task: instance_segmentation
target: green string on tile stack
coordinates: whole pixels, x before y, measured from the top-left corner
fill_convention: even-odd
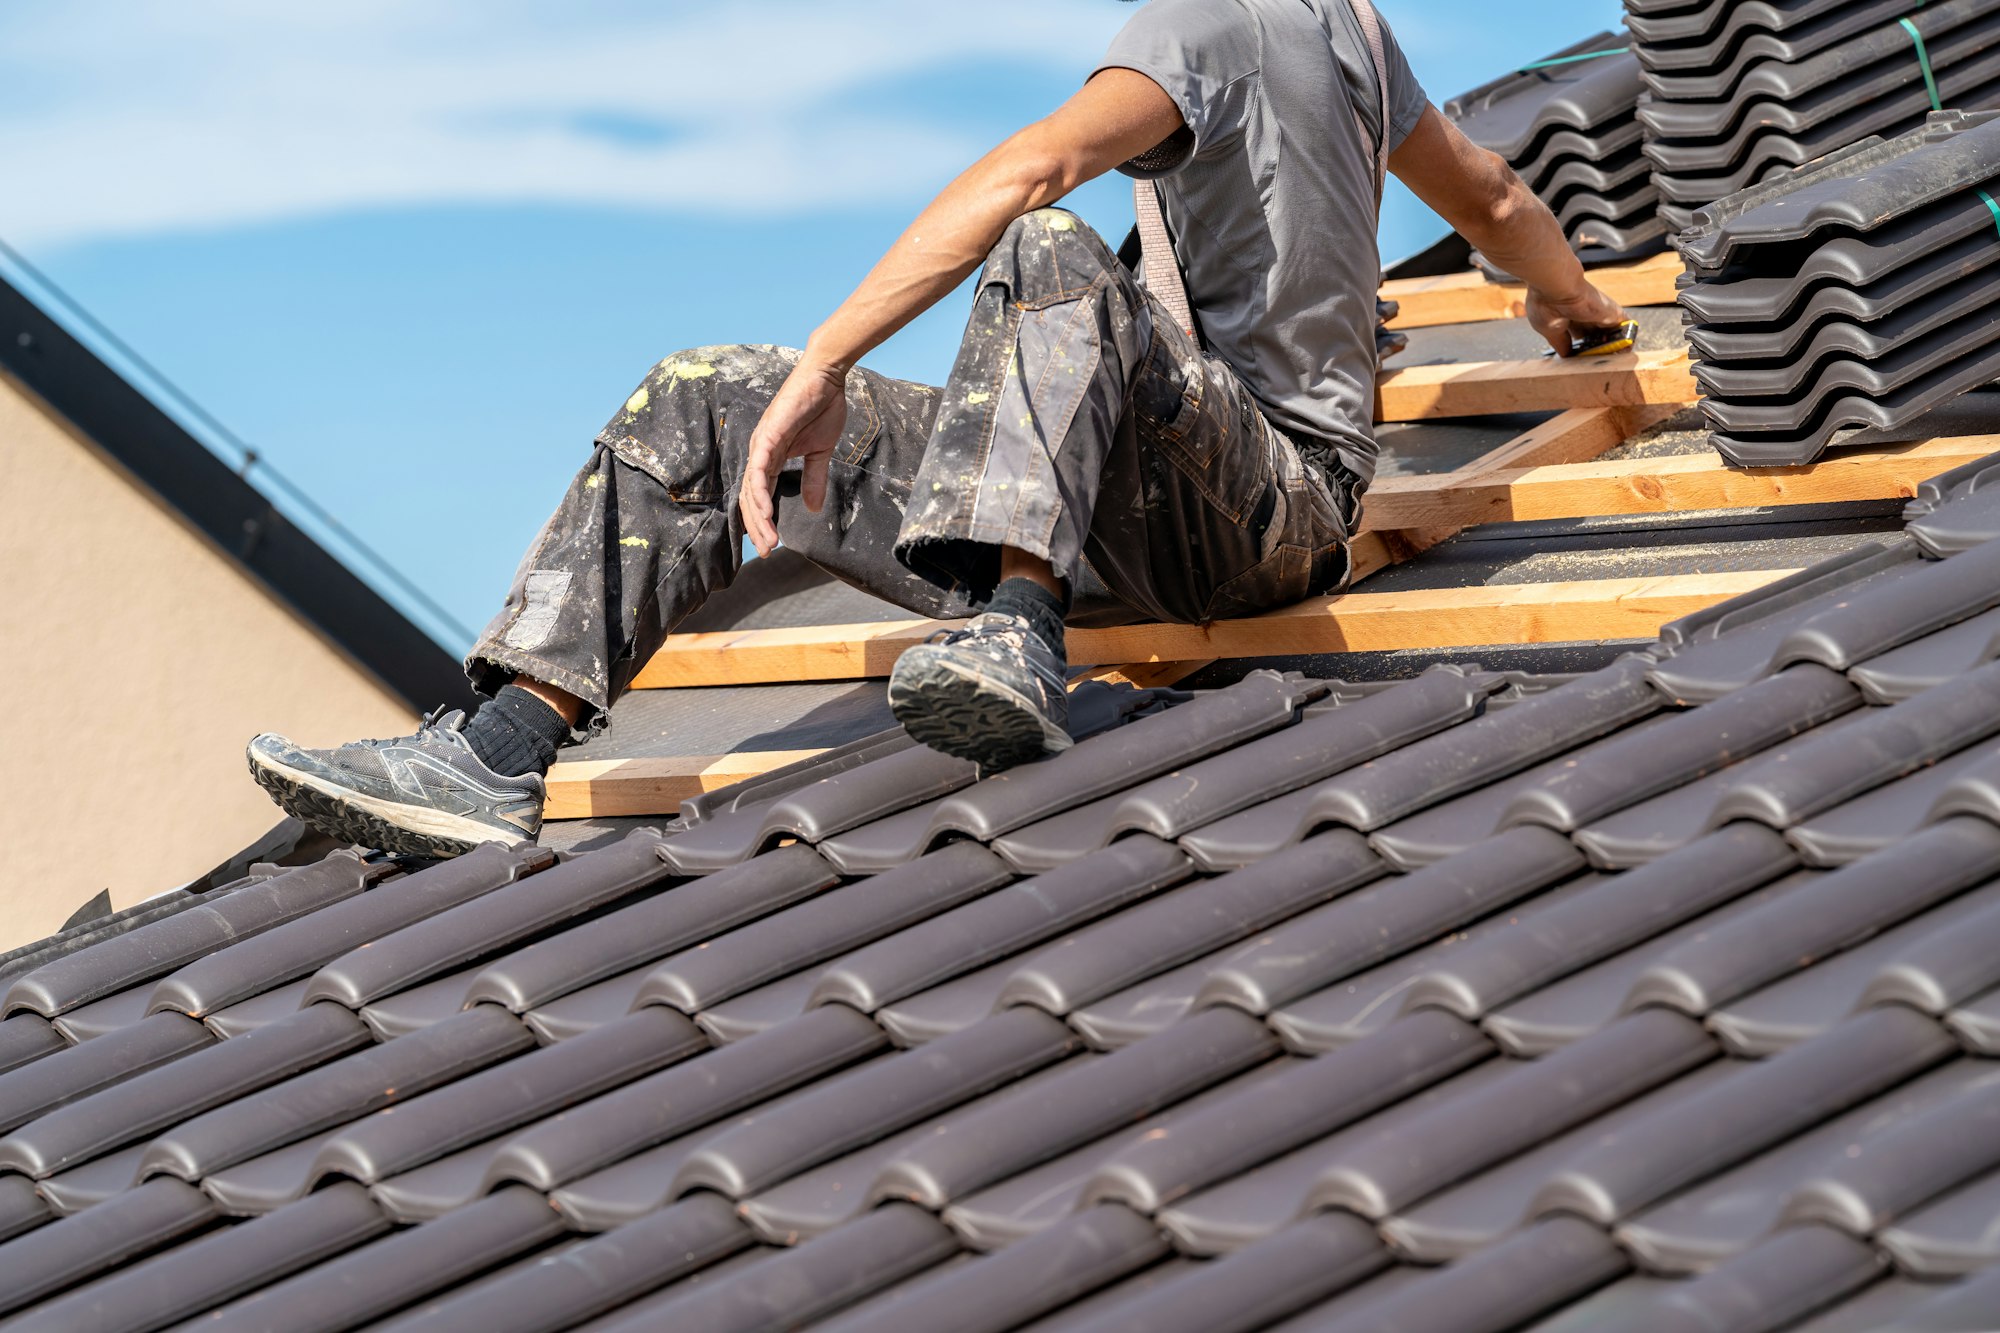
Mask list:
[[[1898,21],[1912,40],[1933,111],[1944,111],[1935,77],[1922,33],[1907,16]],[[1974,192],[1985,203],[1995,220],[1996,230],[2000,230],[2000,205],[1986,189],[1979,189]]]
[[[1630,45],[1621,47],[1561,57],[1556,57],[1534,62],[1518,68],[1516,72],[1530,72],[1540,69],[1628,53],[1631,49]]]

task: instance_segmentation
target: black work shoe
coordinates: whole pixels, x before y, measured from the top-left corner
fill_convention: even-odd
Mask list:
[[[464,713],[438,711],[413,736],[353,742],[333,749],[304,749],[275,734],[263,734],[249,742],[248,759],[253,777],[288,814],[332,837],[388,852],[436,857],[457,856],[486,841],[518,842],[531,839],[539,832],[545,791],[542,777],[532,773],[514,777],[498,774],[477,757],[462,735]]]
[[[1063,656],[1036,634],[1024,618],[991,610],[972,619],[961,629],[943,631],[904,652],[895,665],[888,687],[888,702],[895,716],[913,738],[939,751],[976,762],[984,772],[996,771],[1067,748],[1073,743],[1065,729],[1068,707]]]

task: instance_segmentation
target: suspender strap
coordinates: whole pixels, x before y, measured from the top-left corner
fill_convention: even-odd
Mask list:
[[[1380,134],[1375,138],[1376,156],[1376,193],[1378,208],[1386,176],[1387,167],[1390,102],[1387,74],[1386,48],[1378,16],[1370,0],[1347,0],[1364,35],[1376,78],[1378,111],[1380,122]],[[1370,138],[1365,120],[1356,108],[1355,117],[1363,143],[1368,143]]]
[[[1170,242],[1162,212],[1156,181],[1135,179],[1133,183],[1134,205],[1146,286],[1158,298],[1189,338],[1194,338],[1194,319],[1180,268]]]

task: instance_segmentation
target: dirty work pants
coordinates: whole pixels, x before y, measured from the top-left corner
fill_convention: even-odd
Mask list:
[[[1044,209],[1012,223],[986,264],[954,369],[942,390],[858,371],[848,378],[846,430],[832,458],[827,500],[817,515],[798,499],[796,473],[781,479],[778,526],[783,544],[845,581],[924,616],[952,617],[978,609],[994,590],[1002,545],[1045,557],[1073,588],[1072,625],[1156,620],[1195,623],[1274,608],[1345,585],[1355,480],[1335,465],[1305,465],[1293,441],[1272,427],[1230,367],[1204,354],[1085,224],[1064,210]],[[653,368],[597,438],[595,451],[525,557],[501,611],[483,633],[467,664],[475,684],[489,693],[516,673],[549,682],[607,710],[675,626],[738,573],[745,534],[736,503],[753,427],[800,354],[770,346],[722,346],[677,353]]]

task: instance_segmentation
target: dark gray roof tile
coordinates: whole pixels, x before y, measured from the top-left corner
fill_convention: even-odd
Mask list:
[[[1886,1264],[1875,1248],[1826,1227],[1804,1226],[1786,1229],[1735,1259],[1684,1285],[1662,1292],[1645,1325],[1665,1333],[1704,1333],[1718,1327],[1779,1329],[1876,1281]]]
[[[890,1204],[797,1248],[783,1251],[722,1280],[693,1289],[685,1295],[604,1323],[602,1333],[639,1333],[664,1327],[700,1329],[705,1333],[744,1333],[776,1327],[793,1327],[825,1317],[954,1256],[961,1248],[952,1233],[929,1214],[907,1204]]]
[[[1529,924],[1543,912],[1557,910],[1574,898],[1587,895],[1604,877],[1584,874],[1458,928],[1446,935],[1272,1010],[1265,1019],[1292,1052],[1317,1053],[1338,1049],[1381,1031],[1404,1010],[1406,993],[1419,980],[1449,966],[1453,955],[1482,941],[1488,933]]]
[[[1099,1050],[1113,1050],[1156,1033],[1182,1018],[1192,1006],[1195,994],[1219,962],[1256,948],[1255,939],[1241,942],[1146,979],[1068,1014],[1068,1022]]]
[[[1899,1269],[1921,1278],[1953,1277],[1976,1272],[2000,1260],[2000,1173],[1988,1173],[1894,1220],[1874,1237],[1876,1243],[1889,1254]]]
[[[383,1333],[444,1333],[448,1330],[479,1330],[483,1333],[544,1333],[615,1308],[745,1249],[751,1236],[726,1203],[711,1196],[699,1195],[475,1288],[447,1294],[382,1325]]]
[[[1586,1294],[1629,1271],[1629,1262],[1601,1230],[1573,1217],[1541,1220],[1506,1240],[1348,1314],[1317,1325],[1331,1333],[1373,1333],[1385,1329],[1450,1329],[1457,1333],[1501,1333]]]
[[[1102,847],[1122,833],[1143,831],[1171,841],[1203,825],[1391,752],[1474,715],[1499,682],[1498,677],[1465,674],[1453,668],[1432,668],[1411,681],[1311,717],[1285,729],[1007,835],[995,845],[1018,866],[1043,869]]]
[[[2000,488],[1989,487],[1968,493],[1909,523],[1908,528],[1929,551],[1940,556],[1975,550],[1982,544],[1990,545],[2000,537]]]
[[[743,1201],[738,1210],[763,1240],[789,1244],[824,1233],[875,1204],[869,1190],[885,1166],[934,1136],[955,1135],[954,1127],[988,1115],[1001,1105],[1034,1106],[1040,1104],[1040,1091],[1046,1084],[1070,1078],[1077,1070],[1102,1061],[1101,1055],[1075,1055],[1029,1074],[997,1092],[949,1110],[940,1117],[917,1124],[792,1177]]]
[[[651,1007],[573,1039],[502,1062],[403,1103],[374,1112],[323,1145],[314,1163],[312,1177],[342,1176],[368,1184],[405,1171],[503,1131],[557,1111],[705,1051],[708,1043],[683,1016]]]
[[[1093,1204],[1084,1193],[1102,1162],[1138,1142],[1178,1133],[1180,1125],[1278,1082],[1298,1061],[1287,1058],[1261,1064],[1177,1103],[1131,1121],[1102,1136],[953,1201],[942,1216],[975,1249],[992,1249],[1015,1244],[1061,1223],[1064,1218]]]
[[[519,1012],[535,1008],[563,994],[665,956],[792,905],[838,883],[840,878],[811,848],[799,845],[781,848],[703,878],[692,880],[544,939],[487,964],[465,991],[466,1002],[489,1001]]]
[[[846,875],[866,875],[884,872],[920,857],[931,844],[930,825],[948,797],[941,797],[827,839],[817,845],[817,849],[828,862]]]
[[[244,887],[55,960],[16,980],[8,990],[0,1011],[32,1010],[49,1018],[158,977],[234,941],[255,935],[362,891],[394,870],[388,863],[364,863],[355,852],[341,850],[320,861]]]
[[[428,1224],[382,1237],[207,1315],[202,1327],[236,1333],[258,1333],[278,1326],[299,1333],[335,1333],[389,1313],[562,1235],[562,1220],[537,1193],[517,1188],[504,1190]]]
[[[1893,1220],[2000,1165],[2000,1067],[1979,1059],[1954,1062],[1972,1067],[1967,1080],[1937,1100],[1918,1106],[1820,1163],[1821,1169],[1801,1183],[1784,1206],[1784,1222],[1820,1222],[1866,1239]]]
[[[1844,949],[2000,874],[2000,828],[1960,816],[1932,826],[1881,853],[1819,876],[1810,886],[1766,904],[1702,938],[1686,941],[1660,956],[1634,983],[1627,1005],[1664,1004],[1700,1016],[1835,951]]]
[[[216,1206],[199,1191],[178,1181],[154,1181],[43,1227],[0,1249],[0,1316],[22,1309],[79,1282],[125,1264],[215,1222]]]
[[[0,1176],[0,1244],[44,1225],[55,1218],[54,1208],[37,1192],[34,1182],[24,1176],[9,1173]]]
[[[388,1222],[359,1186],[339,1184],[251,1222],[229,1227],[89,1284],[25,1313],[12,1327],[34,1333],[146,1333],[180,1321],[368,1241],[388,1230]]]
[[[152,988],[149,983],[141,983],[67,1011],[53,1020],[53,1025],[72,1044],[86,1042],[135,1024],[147,1017],[148,1002]]]
[[[784,1108],[718,1134],[691,1155],[680,1170],[676,1193],[708,1188],[735,1200],[1011,1082],[1016,1078],[1075,1053],[1082,1044],[1061,1021],[1032,1009],[1016,1009],[994,1015],[916,1051],[909,1051],[830,1080],[822,1088]]]
[[[1106,1158],[1084,1188],[1086,1200],[1116,1199],[1151,1215],[1190,1194],[1338,1130],[1491,1056],[1493,1047],[1464,1021],[1430,1010],[1398,1021],[1393,1028],[1338,1052],[1286,1067],[1280,1076],[1205,1113],[1182,1117],[1180,1133],[1144,1140]]]
[[[258,1155],[317,1134],[467,1076],[491,1064],[534,1048],[534,1039],[518,1019],[493,1006],[479,1006],[424,1031],[399,1040],[367,1048],[265,1089],[260,1095],[231,1102],[175,1126],[149,1144],[140,1168],[141,1178],[163,1173],[192,1182]]]
[[[652,970],[648,964],[568,993],[522,1014],[521,1018],[544,1044],[554,1044],[622,1018],[636,1007],[639,990]]]
[[[0,1143],[0,1164],[40,1179],[134,1142],[187,1117],[244,1096],[367,1044],[371,1038],[362,1022],[340,1007],[316,1005],[257,1032],[209,1047],[83,1097],[16,1130]]]
[[[785,1251],[777,1247],[756,1246],[710,1264],[672,1282],[665,1287],[586,1323],[576,1326],[576,1333],[616,1333],[621,1325],[629,1330],[632,1321],[650,1317],[662,1311],[669,1312],[684,1299],[697,1292],[735,1279],[780,1257]],[[944,1262],[951,1263],[967,1257],[962,1255]]]
[[[1608,1227],[1679,1188],[1727,1168],[1957,1053],[1957,1046],[1936,1022],[1899,1006],[1866,1012],[1717,1086],[1701,1090],[1650,1115],[1624,1133],[1600,1135],[1544,1183],[1533,1205],[1534,1213],[1575,1212]]]
[[[1347,895],[1264,934],[1257,947],[1212,972],[1196,998],[1197,1006],[1226,1002],[1259,1015],[1484,916],[1582,868],[1583,859],[1565,838],[1542,828],[1522,827],[1497,835],[1458,856]]]
[[[1230,1252],[1268,1236],[1306,1213],[1309,1196],[1320,1173],[1341,1160],[1355,1145],[1370,1138],[1394,1118],[1427,1112],[1433,1107],[1460,1098],[1481,1096],[1508,1076],[1507,1062],[1487,1060],[1437,1081],[1435,1071],[1425,1070],[1425,1084],[1398,1101],[1393,1099],[1359,1119],[1339,1117],[1334,1132],[1309,1139],[1300,1146],[1273,1157],[1269,1149],[1295,1137],[1289,1130],[1273,1143],[1269,1140],[1254,1145],[1256,1165],[1167,1202],[1154,1216],[1184,1252],[1203,1256]],[[1342,1058],[1346,1052],[1301,1063],[1268,1086],[1284,1091],[1305,1077],[1299,1070]],[[1102,1194],[1102,1172],[1090,1183],[1090,1196]],[[1239,1140],[1232,1145],[1239,1155],[1249,1155],[1250,1147]],[[1341,1099],[1342,1111],[1353,1106],[1356,1095]],[[1322,1123],[1333,1116],[1316,1116]]]
[[[1925,768],[1850,800],[1785,831],[1785,836],[1800,852],[1807,865],[1839,866],[1880,851],[1929,823],[1936,803],[1959,776],[2000,755],[2000,747],[1989,740],[1972,745]]]
[[[1438,1006],[1475,1022],[1496,1007],[1668,931],[1795,868],[1796,858],[1780,837],[1762,826],[1743,824],[1719,830],[1639,868],[1591,882],[1587,890],[1545,907],[1525,921],[1492,927],[1414,980],[1406,993],[1405,1009]]]
[[[82,1164],[35,1182],[36,1188],[60,1215],[70,1215],[96,1205],[129,1189],[135,1181],[137,1166],[143,1152],[143,1145],[136,1144],[92,1159]]]
[[[2000,1326],[2000,1271],[1989,1270],[1967,1280],[1942,1287],[1935,1296],[1903,1314],[1897,1326],[1897,1333],[1963,1333],[1967,1330]]]
[[[198,1018],[308,975],[352,949],[552,866],[556,857],[545,849],[531,845],[512,847],[488,842],[461,856],[353,896],[196,959],[160,981],[148,1001],[151,1010],[172,1009]]]
[[[946,1327],[966,1333],[1003,1333],[1165,1257],[1168,1243],[1145,1219],[1117,1204],[1101,1204],[1078,1213],[1038,1236],[1004,1252],[916,1280],[821,1326],[830,1333],[926,1333]]]
[[[1017,965],[1000,994],[1001,1004],[1032,1004],[1060,1017],[1146,978],[1221,948],[1380,876],[1386,868],[1356,833],[1338,829],[1291,847],[1240,871],[1187,884],[1111,916],[1048,947]]]
[[[1297,1316],[1269,1326],[1271,1333],[1315,1333],[1329,1322],[1380,1303],[1391,1295],[1427,1279],[1432,1274],[1429,1269],[1398,1263],[1384,1270],[1376,1276],[1310,1308]]]
[[[898,868],[817,896],[663,959],[650,970],[638,991],[637,1003],[665,1004],[691,1014],[806,967],[829,959],[968,902],[1009,882],[1013,875],[1001,860],[978,843],[958,841]],[[780,853],[758,857],[755,866]]]
[[[1022,1326],[1022,1333],[1072,1333],[1087,1328],[1096,1320],[1130,1302],[1141,1300],[1159,1287],[1201,1269],[1203,1262],[1173,1255],[1071,1302],[1049,1315]]]
[[[576,916],[601,908],[665,879],[671,871],[659,858],[660,837],[640,829],[613,845],[563,863],[528,880],[509,884],[375,940],[321,967],[314,975],[307,997],[332,1000],[353,1009],[483,958]]]
[[[876,1010],[873,1017],[899,1046],[914,1047],[949,1036],[983,1020],[1002,1007],[999,1002],[1001,991],[1015,970],[1011,959],[1007,959],[959,976]]]
[[[1898,582],[1922,570],[1921,553],[1913,540],[1899,535],[1859,548],[1663,626],[1656,655],[1666,658],[1652,671],[1653,682],[1673,698],[1693,702],[1711,701],[1761,679],[1771,669],[1773,654],[1792,631],[1832,605],[1872,588]]]
[[[1981,1061],[1957,1059],[1919,1076],[1771,1148],[1636,1215],[1617,1229],[1617,1238],[1649,1271],[1698,1273],[1750,1250],[1781,1222],[1793,1192],[1850,1152],[1865,1152],[1903,1117],[1915,1115],[1987,1080]]]
[[[1779,673],[1714,702],[1598,742],[1573,753],[1547,777],[1515,795],[1504,815],[1505,824],[1536,823],[1567,833],[1604,818],[1615,811],[1689,783],[1860,706],[1860,692],[1837,672],[1806,664]]]
[[[1765,885],[1648,939],[1489,1010],[1481,1020],[1482,1027],[1510,1053],[1523,1056],[1541,1055],[1595,1032],[1621,1015],[1634,983],[1655,961],[1683,944],[1705,938],[1767,904],[1812,884],[1826,872],[1798,872]]]
[[[1143,835],[1128,838],[1046,874],[1002,888],[868,945],[826,968],[814,992],[816,1002],[837,1001],[868,1012],[1032,945],[1173,884],[1188,874],[1188,860],[1174,845]]]
[[[384,1178],[370,1187],[371,1196],[391,1220],[401,1224],[429,1222],[470,1205],[485,1193],[484,1182],[493,1159],[510,1138],[505,1132],[426,1162],[407,1171]]]
[[[2000,755],[1988,755],[1959,774],[1938,796],[1928,817],[1938,819],[1957,814],[1975,815],[2000,827]]]
[[[1864,1005],[1897,1001],[1938,1016],[2000,983],[2000,886],[1988,886],[1938,911],[1925,914],[1905,927],[1911,940],[1869,981],[1858,1003]]]
[[[202,1020],[209,1030],[225,1039],[236,1037],[289,1017],[301,1008],[309,980],[302,978],[211,1013]]]
[[[246,1161],[206,1176],[201,1182],[202,1191],[215,1200],[224,1213],[234,1216],[260,1216],[305,1196],[313,1181],[312,1169],[319,1149],[338,1135],[345,1126],[261,1154]],[[135,1176],[144,1154],[144,1147],[132,1150],[134,1157],[127,1176]]]
[[[23,1014],[5,1020],[0,1027],[23,1024],[19,1031],[53,1044],[54,1056],[0,1076],[0,1132],[16,1128],[51,1110],[212,1044],[216,1037],[197,1021],[178,1014],[160,1014],[77,1046],[69,1046],[39,1015]]]
[[[1752,760],[1725,786],[1708,820],[1711,828],[1735,819],[1753,819],[1783,829],[1936,761],[2000,731],[2000,662],[1995,662],[1891,707],[1866,709],[1836,735],[1801,740],[1776,758]]]
[[[1658,711],[1666,701],[1645,679],[1652,660],[1635,654],[1553,689],[1421,740],[1374,761],[1349,770],[1277,803],[1277,810],[1297,816],[1281,831],[1268,806],[1253,807],[1188,835],[1181,841],[1204,866],[1236,866],[1295,841],[1319,825],[1333,822],[1365,833],[1538,763]]]
[[[972,784],[977,777],[976,765],[917,744],[823,779],[773,801],[722,814],[670,839],[662,855],[684,874],[718,870],[746,861],[779,839],[790,836],[813,844],[918,804],[935,800]]]
[[[466,1008],[466,991],[479,972],[477,965],[456,970],[384,996],[359,1009],[359,1014],[379,1040],[386,1041],[413,1034],[454,1017]]]
[[[1370,1226],[1345,1213],[1310,1216],[1263,1240],[1222,1259],[1187,1265],[1184,1270],[1120,1300],[1093,1320],[1078,1320],[1067,1326],[1077,1333],[1230,1333],[1261,1328],[1304,1307],[1359,1284],[1389,1266],[1390,1255]]]
[[[1950,680],[2000,656],[2000,609],[1983,613],[1876,656],[1848,670],[1849,678],[1862,688],[1874,703],[1895,703]]]
[[[548,1192],[617,1160],[753,1106],[770,1097],[887,1048],[887,1037],[867,1018],[843,1006],[826,1006],[806,1013],[757,1036],[709,1052],[571,1107],[562,1117],[525,1128],[494,1161],[489,1184],[517,1180]],[[679,1014],[651,1006],[637,1013],[687,1023]],[[591,1033],[536,1054],[539,1059],[590,1039]]]
[[[696,1016],[697,1023],[716,1045],[727,1045],[761,1033],[804,1014],[811,1005],[813,990],[820,972],[813,967],[796,972],[705,1009]]]
[[[938,1133],[907,1148],[884,1166],[869,1192],[873,1198],[905,1198],[934,1209],[1116,1131],[1277,1056],[1280,1048],[1268,1030],[1249,1016],[1231,1010],[1202,1013],[1111,1056],[1081,1064],[1019,1096],[996,1098],[948,1121]]]
[[[1688,1019],[1659,1010],[1627,1017],[1563,1051],[1535,1062],[1501,1062],[1507,1073],[1481,1089],[1481,1096],[1439,1101],[1427,1110],[1386,1121],[1378,1131],[1356,1142],[1319,1173],[1307,1196],[1308,1208],[1346,1208],[1377,1222],[1516,1154],[1528,1150],[1717,1057],[1716,1042]]]
[[[40,1058],[67,1049],[69,1042],[40,1014],[25,1012],[16,1014],[0,1022],[0,1076]]]

